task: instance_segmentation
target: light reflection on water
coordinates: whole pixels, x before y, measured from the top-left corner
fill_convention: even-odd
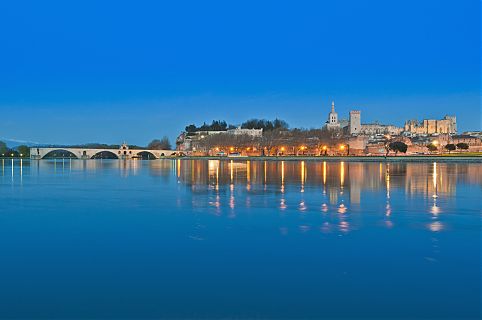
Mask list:
[[[127,178],[146,172],[153,177],[163,177],[170,181],[175,178],[177,183],[190,188],[193,195],[192,207],[204,207],[206,202],[215,209],[217,215],[222,214],[225,208],[229,207],[231,216],[235,216],[234,211],[238,205],[246,209],[254,205],[262,206],[258,196],[278,197],[277,205],[269,201],[262,201],[268,207],[276,207],[281,211],[296,209],[299,213],[316,211],[316,207],[323,213],[347,214],[353,211],[360,212],[363,207],[363,194],[374,193],[380,197],[384,191],[384,213],[388,220],[393,213],[411,212],[405,208],[394,207],[391,202],[391,193],[395,192],[407,201],[416,199],[417,211],[424,211],[436,217],[443,212],[443,206],[449,199],[456,198],[458,184],[469,185],[480,188],[482,184],[482,165],[477,163],[470,164],[450,163],[377,163],[310,161],[244,161],[196,160],[126,161],[101,160],[95,161],[64,159],[37,161],[2,159],[2,183],[8,175],[12,185],[22,185],[25,171],[27,176],[56,175],[82,172],[90,174],[107,170],[119,172],[118,177]],[[432,231],[444,230],[444,223],[438,220],[435,228],[431,223],[427,228]],[[305,188],[309,189],[310,195],[304,199]],[[292,199],[297,192],[300,198],[294,203]],[[394,223],[387,220],[386,225],[392,227]],[[184,202],[178,200],[178,206],[185,206]],[[313,197],[318,188],[320,196]],[[237,201],[236,197],[242,197],[242,201]],[[369,197],[367,202],[371,202],[373,197]],[[310,202],[320,202],[313,206]],[[251,196],[257,196],[253,202]],[[345,232],[347,228],[339,228]]]
[[[327,315],[331,317],[390,316],[446,315],[475,314],[480,296],[480,236],[482,163],[381,163],[313,161],[165,160],[148,161],[88,160],[53,160],[35,161],[2,159],[0,181],[0,243],[9,244],[0,248],[0,254],[7,258],[3,265],[12,277],[0,279],[13,295],[0,295],[10,306],[0,314],[32,316],[40,313],[48,317],[55,314],[55,306],[48,301],[67,299],[50,291],[43,300],[40,289],[26,294],[17,283],[23,277],[40,286],[33,274],[48,280],[60,291],[78,290],[59,317],[71,316],[68,311],[77,310],[82,318],[94,315],[101,301],[105,302],[105,308],[117,308],[114,316],[138,315],[134,306],[143,305],[143,316],[194,317],[316,317]],[[73,301],[84,298],[81,284],[64,275],[69,287],[65,289],[47,269],[28,275],[16,273],[20,266],[41,263],[34,259],[40,252],[51,265],[63,264],[87,278],[87,272],[59,258],[64,257],[87,265],[94,280],[90,286],[100,294],[80,312]],[[106,280],[115,260],[118,274],[138,281],[125,285],[138,296]],[[38,298],[46,307],[40,310],[32,300],[28,309],[20,302]],[[233,300],[223,300],[221,293],[233,295]],[[135,303],[122,305],[117,301],[133,299]],[[373,309],[373,300],[381,302]],[[425,289],[417,291],[421,282]],[[213,301],[222,301],[223,307]]]

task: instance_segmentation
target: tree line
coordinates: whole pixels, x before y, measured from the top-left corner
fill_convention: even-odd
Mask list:
[[[5,142],[1,141],[0,142],[0,157],[21,157],[19,156],[25,157],[29,157],[30,155],[30,149],[28,146],[24,145],[17,146],[16,148],[9,148]]]
[[[278,119],[273,120],[259,119],[250,119],[242,123],[240,126],[243,129],[263,129],[263,131],[269,131],[281,129],[287,129],[290,127],[286,121]],[[201,126],[196,126],[195,124],[191,124],[185,127],[185,131],[188,133],[192,133],[200,131],[224,131],[237,128],[238,126],[230,124],[223,120],[213,120],[210,125],[204,122]]]

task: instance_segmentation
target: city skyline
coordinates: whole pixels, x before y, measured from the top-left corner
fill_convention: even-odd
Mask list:
[[[251,118],[284,119],[293,127],[318,128],[324,124],[332,99],[336,102],[338,112],[346,118],[351,109],[362,110],[364,123],[378,121],[399,126],[409,119],[441,118],[446,114],[456,114],[459,132],[480,129],[480,52],[479,3],[470,1],[452,5],[431,1],[420,2],[408,1],[402,6],[376,1],[361,4],[355,1],[342,4],[312,2],[308,1],[294,7],[288,4],[251,2],[236,6],[215,1],[186,7],[176,4],[145,3],[135,8],[122,4],[85,2],[81,5],[55,2],[51,5],[4,3],[0,5],[2,15],[0,26],[11,31],[2,38],[6,49],[1,52],[0,107],[2,118],[0,137],[41,143],[74,144],[91,142],[118,143],[125,140],[133,144],[143,145],[166,134],[172,141],[186,125],[220,119],[235,124]]]

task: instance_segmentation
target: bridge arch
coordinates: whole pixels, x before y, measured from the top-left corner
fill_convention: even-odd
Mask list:
[[[158,158],[152,152],[146,151],[141,151],[136,154],[138,158],[141,158],[143,160],[153,160]]]
[[[56,149],[48,152],[44,155],[40,158],[42,159],[59,158],[73,158],[78,159],[78,158],[73,152],[63,149]]]
[[[99,151],[92,155],[91,158],[92,159],[119,159],[118,155],[111,151],[105,150],[99,150]]]

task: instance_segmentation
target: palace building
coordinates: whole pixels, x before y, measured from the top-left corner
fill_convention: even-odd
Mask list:
[[[376,123],[362,124],[361,119],[361,111],[357,110],[351,110],[349,113],[349,119],[339,119],[338,114],[335,110],[334,102],[332,102],[331,111],[328,115],[328,119],[325,124],[325,128],[329,130],[333,130],[342,129],[345,134],[354,136],[361,135],[369,136],[380,135],[399,135],[403,132],[403,128],[392,125],[387,125]]]
[[[409,120],[405,123],[404,130],[407,133],[414,135],[420,135],[443,134],[456,134],[457,130],[456,117],[446,115],[443,119],[439,120],[428,119],[424,119],[421,123],[416,120]]]

